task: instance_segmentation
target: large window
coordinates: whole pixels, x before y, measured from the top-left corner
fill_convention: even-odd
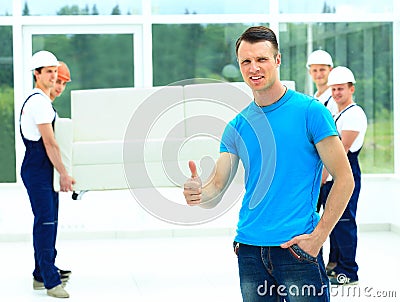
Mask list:
[[[13,79],[13,62],[12,39],[12,26],[0,26],[0,108],[0,182],[15,182],[16,178],[15,163],[16,165],[15,150],[15,141],[14,118],[14,102]]]
[[[394,168],[393,115],[393,60],[392,23],[372,23],[327,23],[305,24],[283,24],[280,28],[280,45],[282,56],[281,78],[295,80],[297,89],[308,94],[313,94],[314,90],[310,91],[308,83],[309,77],[305,66],[307,58],[307,50],[324,49],[330,53],[336,66],[340,65],[349,67],[355,75],[357,81],[356,85],[355,100],[364,110],[368,118],[368,128],[363,149],[360,155],[363,173],[392,173]]]
[[[360,155],[362,173],[400,173],[400,143],[394,139],[399,132],[400,125],[393,113],[399,110],[399,95],[392,84],[399,79],[400,61],[396,53],[399,47],[400,7],[397,0],[382,0],[378,3],[372,0],[257,0],[245,2],[238,0],[120,0],[108,1],[88,0],[83,2],[76,0],[2,0],[0,10],[0,162],[0,182],[14,182],[18,177],[15,167],[22,156],[23,148],[18,131],[18,106],[31,86],[31,76],[24,65],[33,52],[44,49],[54,52],[59,59],[65,61],[71,69],[72,79],[63,95],[54,103],[60,117],[70,117],[70,91],[80,89],[166,85],[180,80],[196,78],[209,78],[228,81],[242,81],[235,55],[235,41],[248,26],[264,24],[271,27],[278,34],[282,60],[280,75],[282,80],[293,80],[298,91],[311,95],[315,89],[305,66],[308,54],[317,49],[324,49],[331,53],[335,65],[344,65],[353,70],[357,80],[355,98],[357,103],[362,106],[368,117],[368,129],[364,146]]]
[[[308,54],[315,49],[323,49],[331,53],[335,64],[349,67],[354,73],[357,79],[355,101],[365,110],[369,122],[364,147],[360,155],[363,173],[390,173],[394,172],[393,115],[393,67],[392,23],[342,23],[281,23],[279,28],[280,46],[282,54],[281,79],[295,81],[297,90],[312,95],[315,88],[312,84],[305,66]],[[153,86],[166,85],[176,81],[191,78],[210,78],[231,81],[241,81],[234,50],[237,38],[249,24],[161,24],[153,26]]]
[[[133,38],[132,34],[75,34],[73,35],[35,35],[32,40],[33,44],[33,52],[45,49],[54,53],[59,60],[66,62],[70,69],[72,81],[68,84],[64,93],[54,103],[58,113],[62,117],[70,117],[70,91],[82,89],[111,88],[130,87],[134,87],[134,65]]]

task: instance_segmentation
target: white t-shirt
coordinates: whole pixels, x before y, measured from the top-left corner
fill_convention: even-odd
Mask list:
[[[30,94],[39,93],[32,96],[26,103],[23,109],[21,117],[21,129],[23,134],[26,139],[33,141],[38,141],[41,137],[41,135],[37,125],[42,124],[52,123],[56,115],[56,114],[52,106],[52,102],[48,96],[44,94],[42,90],[35,87]]]
[[[367,118],[363,110],[360,106],[354,105],[356,103],[351,103],[353,104],[348,105],[345,109],[335,115],[334,118],[339,135],[344,130],[356,131],[360,132],[349,149],[352,152],[356,152],[362,147],[364,140],[365,135],[367,128]],[[353,106],[350,108],[348,107]]]
[[[332,96],[331,88],[328,88],[327,90],[318,97],[316,96],[317,92],[314,94],[314,98],[318,99],[324,106],[325,104],[325,102],[328,101],[326,108],[331,112],[332,116],[333,116],[338,113],[338,108],[336,103]]]

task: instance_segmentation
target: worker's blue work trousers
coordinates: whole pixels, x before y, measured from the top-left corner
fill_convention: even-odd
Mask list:
[[[35,261],[35,268],[33,272],[34,278],[39,281],[43,281],[46,288],[49,289],[61,284],[60,276],[55,265],[56,249],[55,250],[58,222],[58,210],[59,202],[58,193],[53,190],[53,167],[47,155],[41,138],[38,142],[27,140],[23,138],[26,148],[25,156],[21,168],[21,176],[28,193],[34,218],[33,233],[33,241]]]
[[[357,232],[356,215],[359,196],[361,188],[361,172],[357,158],[360,151],[355,152],[348,152],[348,157],[350,165],[352,169],[355,185],[352,195],[344,212],[332,231],[330,235],[330,245],[329,262],[335,262],[338,264],[334,269],[335,273],[342,274],[355,281],[358,280],[358,267],[356,260],[357,240],[358,242]],[[320,193],[323,198],[323,204],[325,208],[326,199],[332,186],[332,182],[328,182],[322,187]]]
[[[335,273],[339,274],[343,274],[348,278],[354,280],[358,280],[358,266],[356,262],[357,236],[356,211],[357,211],[358,198],[360,190],[356,188],[342,216],[335,226],[330,235],[331,253],[330,258],[336,259],[337,265],[334,269]]]

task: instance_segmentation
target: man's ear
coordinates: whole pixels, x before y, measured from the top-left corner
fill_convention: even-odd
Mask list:
[[[281,55],[279,52],[276,57],[276,61],[277,67],[280,67],[281,63]]]

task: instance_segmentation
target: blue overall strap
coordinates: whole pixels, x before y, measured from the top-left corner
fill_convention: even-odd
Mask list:
[[[344,112],[345,112],[349,109],[355,106],[357,106],[356,104],[352,104],[352,105],[348,107],[340,113],[340,114],[335,120],[335,125],[337,125],[337,122]]]
[[[22,133],[21,122],[21,118],[24,106],[25,106],[27,102],[31,97],[35,95],[40,94],[39,92],[36,92],[32,94],[28,96],[28,97],[24,102],[21,108],[19,119],[20,131],[21,137],[24,137]],[[52,122],[52,126],[54,130],[55,117],[53,121]],[[56,113],[56,110],[52,104],[52,107],[55,113]],[[55,116],[56,118],[56,115]]]
[[[28,97],[24,102],[21,108],[19,119],[19,125],[21,137],[24,137],[22,133],[21,122],[21,118],[24,107],[29,99],[33,96],[41,93],[37,92],[35,93],[34,93],[28,96]]]
[[[358,154],[359,154],[362,147],[361,147],[358,151],[352,152],[349,150],[347,154],[349,159],[349,160],[355,158],[357,158]],[[354,104],[352,104],[352,105],[348,107],[340,113],[340,114],[335,120],[335,124],[336,126],[337,122],[344,112],[351,108],[358,105]],[[341,137],[339,133],[339,137],[341,140]]]
[[[326,108],[329,102],[332,97],[331,95],[324,103],[324,105]]]

